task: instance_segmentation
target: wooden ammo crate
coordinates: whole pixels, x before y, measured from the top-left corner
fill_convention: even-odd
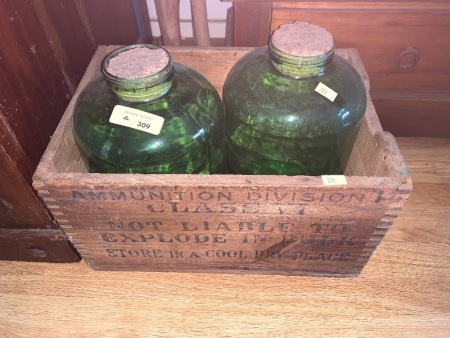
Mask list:
[[[52,213],[89,266],[99,270],[138,270],[255,273],[332,276],[357,276],[397,216],[412,190],[412,182],[395,140],[391,134],[382,130],[370,98],[364,122],[345,172],[346,185],[330,185],[323,177],[291,176],[197,175],[97,174],[88,172],[73,139],[71,120],[74,103],[80,91],[93,76],[99,72],[99,65],[104,56],[115,47],[101,46],[97,51],[77,91],[67,109],[34,175],[34,186]],[[187,64],[203,73],[220,92],[229,68],[250,49],[208,49],[168,48],[174,60]],[[336,52],[354,64],[361,74],[368,88],[368,79],[357,52],[350,49]]]

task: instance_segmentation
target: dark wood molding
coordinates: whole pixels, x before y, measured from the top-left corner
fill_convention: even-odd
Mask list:
[[[80,261],[80,256],[71,245],[68,241],[63,231],[59,229],[35,230],[37,229],[0,229],[0,260],[17,260],[35,262],[67,263]]]

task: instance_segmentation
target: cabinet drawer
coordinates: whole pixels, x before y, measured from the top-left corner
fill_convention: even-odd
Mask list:
[[[357,48],[360,54],[369,74],[372,90],[425,91],[450,91],[450,2],[413,2],[403,3],[375,2],[371,3],[329,2],[275,2],[273,6],[271,25],[271,32],[280,25],[297,20],[301,20],[323,26],[333,34],[337,48]]]
[[[392,133],[398,137],[427,137],[450,138],[450,95],[446,94],[406,93],[398,93],[392,92],[388,93],[380,92],[372,92],[371,96],[383,129]]]

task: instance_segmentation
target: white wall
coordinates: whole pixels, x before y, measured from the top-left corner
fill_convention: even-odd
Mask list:
[[[225,38],[226,16],[227,9],[233,5],[229,2],[222,2],[219,0],[206,0],[207,4],[207,12],[209,24],[209,29],[211,38]],[[193,37],[191,17],[190,2],[189,0],[180,0],[180,10],[181,30],[182,38],[189,38]],[[160,36],[161,34],[157,18],[154,0],[146,0],[149,12],[152,32],[153,36]]]

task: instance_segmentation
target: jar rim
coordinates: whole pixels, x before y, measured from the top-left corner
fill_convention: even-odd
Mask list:
[[[126,101],[133,102],[140,102],[149,101],[160,97],[168,92],[172,86],[173,80],[175,73],[172,59],[169,52],[163,48],[148,44],[136,44],[132,45],[121,47],[108,54],[103,60],[101,66],[102,75],[105,80],[108,87],[118,96]],[[168,55],[168,63],[160,70],[151,75],[137,78],[132,78],[120,77],[110,73],[108,70],[108,62],[114,57],[125,51],[130,50],[136,48],[140,48],[161,49]]]
[[[321,64],[325,65],[330,62],[334,54],[335,50],[335,47],[333,43],[333,47],[324,53],[312,56],[299,56],[287,53],[283,51],[278,48],[269,40],[269,47],[270,55],[276,60],[290,65],[299,67],[316,65],[320,66]]]
[[[156,79],[155,84],[165,81],[170,75],[173,67],[172,60],[170,53],[164,48],[150,44],[133,44],[121,47],[120,47],[112,51],[103,58],[101,65],[101,73],[109,80],[113,82],[126,82],[133,83],[142,81],[147,82]],[[137,48],[146,48],[154,50],[159,49],[164,51],[168,58],[167,64],[161,69],[152,74],[141,77],[136,78],[132,78],[122,77],[115,75],[108,71],[108,68],[110,60],[122,53],[129,50],[135,49]]]

